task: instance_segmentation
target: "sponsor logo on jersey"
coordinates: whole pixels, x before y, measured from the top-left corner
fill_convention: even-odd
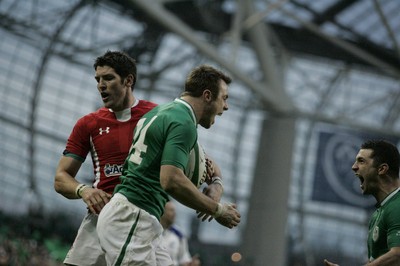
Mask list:
[[[106,127],[105,129],[101,128],[99,128],[99,134],[102,135],[103,133],[108,134],[110,131],[110,127]]]
[[[377,226],[375,226],[373,230],[372,238],[375,243],[378,239],[379,237],[379,227]]]
[[[120,165],[116,164],[110,165],[112,164],[107,164],[104,166],[104,170],[105,176],[114,176],[121,175],[122,173],[123,166],[122,164]]]

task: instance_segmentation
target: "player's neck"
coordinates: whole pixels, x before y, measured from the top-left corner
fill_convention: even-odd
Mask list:
[[[188,95],[184,95],[186,96],[182,96],[181,99],[188,103],[192,108],[196,118],[196,123],[199,123],[199,119],[202,115],[203,114],[204,106],[202,99],[202,98],[193,97]]]
[[[111,108],[112,111],[115,112],[119,112],[123,111],[127,109],[129,109],[136,103],[136,99],[133,94],[131,94],[127,97],[126,97],[121,106],[119,106],[115,108]]]

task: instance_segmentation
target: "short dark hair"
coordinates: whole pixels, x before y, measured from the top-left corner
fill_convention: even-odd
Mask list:
[[[200,65],[192,70],[189,74],[186,79],[183,95],[189,95],[195,97],[200,97],[205,89],[211,90],[212,95],[212,99],[215,100],[218,96],[219,92],[220,80],[222,80],[227,84],[231,83],[232,79],[221,71],[211,66],[207,65]]]
[[[137,74],[136,61],[131,57],[127,54],[121,51],[110,51],[108,50],[105,54],[101,56],[96,58],[94,65],[93,64],[95,71],[98,66],[108,66],[114,69],[115,71],[121,78],[123,81],[129,74],[133,74],[134,79],[131,87],[132,91],[136,82]]]
[[[388,164],[389,168],[388,172],[390,176],[399,178],[399,172],[400,156],[397,147],[393,144],[385,140],[368,140],[361,145],[361,149],[371,149],[372,151],[371,157],[374,161],[374,166],[378,167],[380,164],[384,163]]]

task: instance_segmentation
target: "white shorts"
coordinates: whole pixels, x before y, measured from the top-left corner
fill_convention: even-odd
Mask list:
[[[97,232],[101,246],[106,253],[105,257],[108,266],[120,266],[118,265],[141,266],[171,266],[173,263],[166,249],[160,246],[160,242],[163,229],[158,220],[152,215],[129,202],[126,197],[119,193],[116,193],[109,202],[102,210],[99,215],[97,225]]]
[[[98,216],[94,214],[88,213],[84,218],[81,224],[74,242],[65,259],[63,264],[72,265],[99,266],[106,266],[105,254],[100,245],[97,234],[96,228]]]

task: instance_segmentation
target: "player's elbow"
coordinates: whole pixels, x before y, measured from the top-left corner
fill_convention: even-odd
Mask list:
[[[73,198],[68,192],[66,187],[66,183],[64,179],[63,174],[59,172],[57,172],[54,178],[54,185],[53,183],[54,189],[55,191],[60,194],[67,198]]]
[[[175,180],[174,182],[174,177],[172,176],[161,176],[160,178],[160,182],[163,189],[168,193],[173,193],[177,188],[177,184]]]
[[[54,188],[56,192],[62,194],[63,188],[62,181],[61,183],[60,178],[58,174],[56,173],[54,180]]]
[[[160,183],[162,188],[168,193],[172,193],[178,189],[179,189],[179,181],[180,175],[182,170],[174,166],[168,165],[163,165],[161,166],[160,175]]]

